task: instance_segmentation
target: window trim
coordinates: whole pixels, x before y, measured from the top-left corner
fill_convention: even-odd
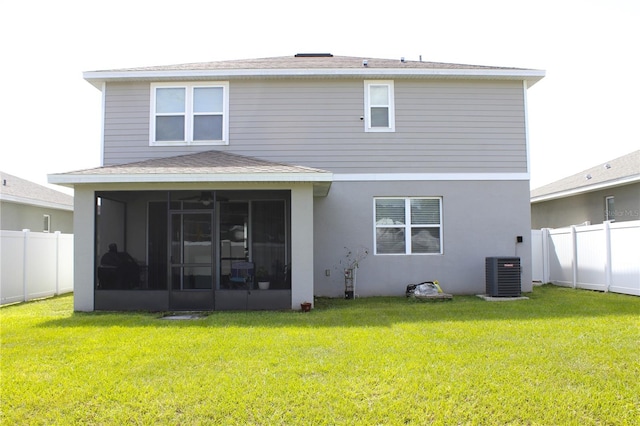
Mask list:
[[[365,110],[364,115],[364,128],[365,132],[395,132],[395,111],[394,80],[364,80],[364,106]],[[372,127],[371,122],[371,108],[377,105],[371,105],[371,96],[370,92],[372,86],[387,86],[389,95],[389,102],[387,106],[389,109],[389,125],[386,127]]]
[[[44,214],[43,217],[43,232],[46,233],[50,233],[51,231],[51,216],[48,214]]]
[[[421,255],[444,255],[443,222],[443,196],[381,196],[373,198],[373,237],[374,255],[391,256]],[[391,199],[404,200],[405,206],[405,223],[402,225],[378,225],[376,222],[376,201],[383,199]],[[411,200],[431,200],[435,199],[439,201],[439,207],[440,223],[436,225],[413,225],[411,222]],[[391,228],[396,228],[405,227],[405,253],[378,253],[377,240],[377,229],[386,227]],[[411,246],[411,230],[415,228],[435,228],[439,229],[439,252],[433,253],[413,253]]]
[[[229,81],[218,81],[212,82],[206,81],[204,82],[174,82],[152,83],[150,87],[150,120],[149,146],[177,146],[200,145],[229,145]],[[165,114],[156,114],[156,94],[158,88],[181,88],[185,89],[185,107],[184,111],[185,123],[185,135],[184,140],[166,141],[156,141],[156,116]],[[194,89],[199,88],[207,88],[210,87],[218,87],[223,89],[222,122],[222,139],[218,140],[194,140],[193,134],[194,122],[194,117],[203,114],[194,112]]]
[[[613,222],[615,221],[615,197],[613,196],[606,196],[605,199],[605,219],[603,220]],[[614,209],[610,209],[610,203],[612,208]]]

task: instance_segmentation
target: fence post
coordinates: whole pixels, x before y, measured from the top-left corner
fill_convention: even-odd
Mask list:
[[[572,255],[572,288],[577,288],[578,263],[577,254],[577,237],[576,226],[572,225],[570,228],[571,233]]]
[[[541,228],[542,234],[541,233],[542,240],[542,275],[543,283],[547,283],[550,282],[550,269],[549,260],[550,250],[549,245],[550,235],[549,228]]]
[[[611,236],[610,221],[603,221],[603,227],[605,239],[605,292],[609,292],[612,282],[612,257]]]
[[[55,296],[59,295],[59,290],[60,268],[60,238],[61,232],[59,231],[55,231],[56,241],[55,257],[56,261],[55,272]]]
[[[29,236],[30,230],[28,229],[23,229],[23,260],[23,300],[24,302],[28,301],[27,275],[28,269],[27,261],[28,243]]]

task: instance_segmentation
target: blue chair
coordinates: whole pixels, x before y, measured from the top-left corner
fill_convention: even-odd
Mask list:
[[[255,267],[253,262],[234,262],[231,266],[231,273],[229,281],[234,288],[244,288],[251,289],[253,281]]]

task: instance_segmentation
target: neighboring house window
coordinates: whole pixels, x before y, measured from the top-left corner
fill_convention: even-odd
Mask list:
[[[48,233],[50,232],[50,222],[51,220],[50,215],[45,215],[47,214],[43,215],[43,232]]]
[[[365,112],[364,119],[366,132],[395,132],[394,82],[390,80],[365,80],[364,84],[365,96]]]
[[[374,198],[375,222],[375,254],[442,254],[442,199],[438,197],[399,197]]]
[[[151,105],[150,144],[163,146],[170,145],[197,145],[228,144],[228,82],[217,82],[215,83],[160,83],[151,85]]]
[[[615,196],[609,196],[605,198],[605,220],[608,221],[614,221],[615,219],[614,197]]]

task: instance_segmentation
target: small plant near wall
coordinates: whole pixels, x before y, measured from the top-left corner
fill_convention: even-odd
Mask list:
[[[354,251],[345,246],[345,249],[347,252],[345,256],[345,265],[344,269],[355,269],[359,267],[359,263],[363,260],[368,256],[369,251],[366,247],[361,247]]]
[[[268,289],[270,285],[270,278],[268,270],[264,267],[262,266],[257,269],[256,274],[256,278],[258,283],[259,289]]]
[[[345,246],[347,252],[344,258],[339,262],[343,270],[345,282],[345,299],[354,299],[356,294],[355,292],[356,286],[356,272],[359,267],[361,261],[365,259],[368,255],[369,251],[366,247],[361,247],[356,250],[352,250]]]

